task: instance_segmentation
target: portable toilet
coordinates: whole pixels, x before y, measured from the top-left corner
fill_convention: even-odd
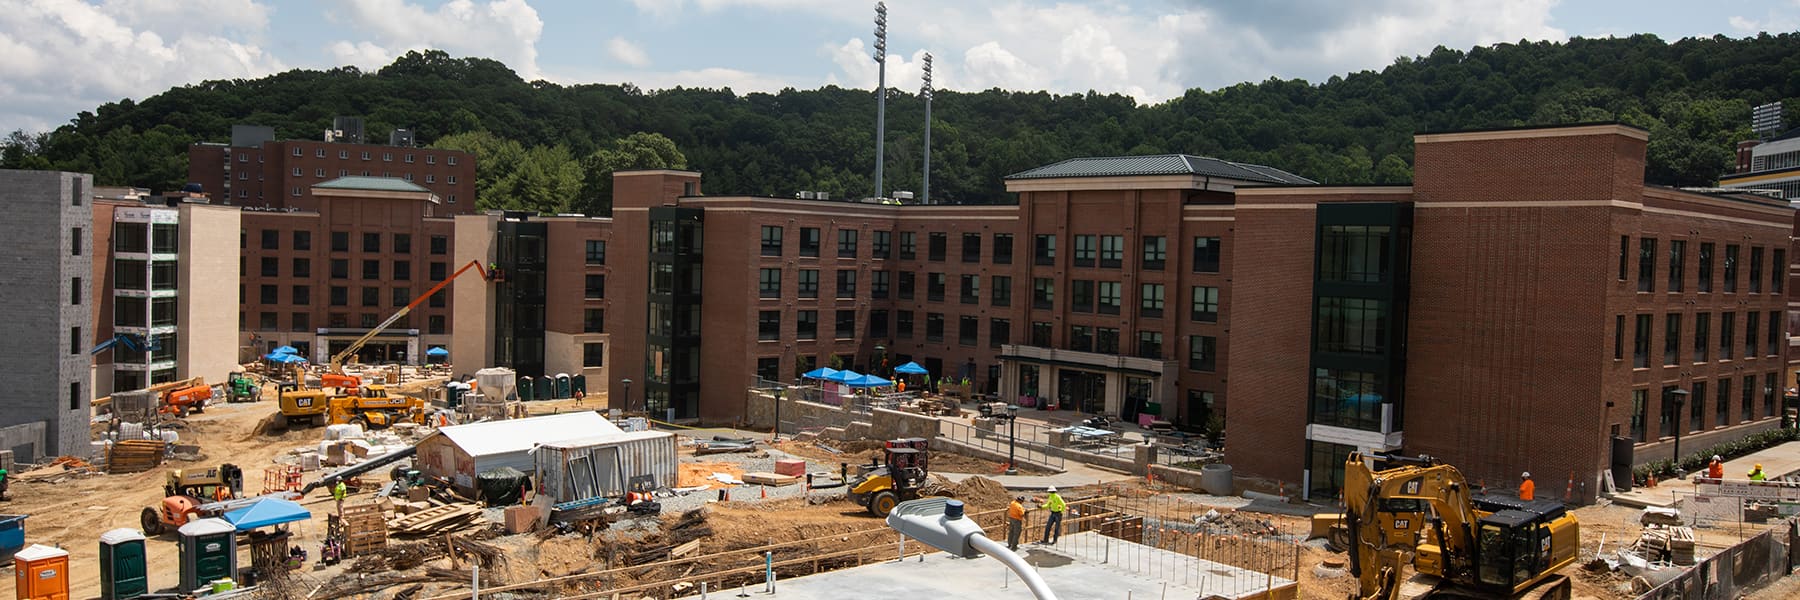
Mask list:
[[[566,399],[574,397],[571,388],[572,384],[570,376],[565,373],[560,373],[555,376],[555,397],[558,399]]]
[[[99,552],[101,596],[103,600],[124,600],[137,597],[148,593],[145,547],[145,538],[139,530],[131,528],[120,528],[101,534]]]
[[[14,554],[16,599],[21,600],[69,600],[69,583],[67,571],[69,562],[69,552],[58,548],[34,544]]]
[[[539,400],[549,400],[554,398],[555,387],[553,378],[546,375],[535,379],[535,388],[532,395]]]
[[[586,376],[581,374],[576,374],[571,379],[571,385],[572,393],[585,395],[586,389]]]
[[[218,517],[191,521],[179,529],[180,572],[179,591],[191,592],[210,585],[215,580],[231,578],[236,575],[237,559],[235,526]]]
[[[526,376],[520,376],[517,381],[518,384],[517,389],[518,400],[525,401],[530,401],[534,399],[534,393],[536,389],[534,377]]]

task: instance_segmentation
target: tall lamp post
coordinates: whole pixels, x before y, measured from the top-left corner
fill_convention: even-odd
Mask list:
[[[624,411],[629,411],[631,408],[631,398],[630,391],[632,380],[628,378],[621,380],[624,391],[624,397],[621,405]]]
[[[1006,411],[1005,417],[1008,422],[1009,431],[1008,434],[1008,462],[1006,466],[1005,474],[1010,475],[1017,475],[1015,454],[1016,444],[1016,423],[1018,406],[1013,404],[1008,404]]]
[[[873,60],[878,63],[878,102],[876,139],[875,198],[884,198],[883,181],[883,173],[885,154],[885,69],[887,10],[884,2],[878,2],[876,6],[875,28],[874,32],[875,36]]]
[[[1683,412],[1683,407],[1691,392],[1684,389],[1677,388],[1670,391],[1667,400],[1673,405],[1675,428],[1673,446],[1673,459],[1678,477],[1685,477],[1681,467],[1680,443],[1682,431],[1685,427],[1681,423]]]
[[[779,442],[780,413],[782,396],[784,389],[779,387],[773,391],[774,405],[774,423],[772,428],[771,443]]]

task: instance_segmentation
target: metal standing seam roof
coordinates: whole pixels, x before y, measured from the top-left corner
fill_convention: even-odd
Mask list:
[[[1267,166],[1233,162],[1214,158],[1180,154],[1073,158],[1006,176],[1007,180],[1085,177],[1162,175],[1192,174],[1274,184],[1312,184],[1317,182],[1282,170]]]
[[[316,184],[314,188],[380,191],[399,192],[429,192],[428,189],[402,178],[392,177],[358,176],[344,176]]]
[[[473,458],[528,451],[538,445],[625,432],[595,411],[578,412],[444,427],[439,429],[437,435],[442,435]]]
[[[593,434],[582,437],[541,443],[538,447],[549,448],[579,448],[611,445],[641,440],[674,437],[674,432],[652,430],[631,432]]]

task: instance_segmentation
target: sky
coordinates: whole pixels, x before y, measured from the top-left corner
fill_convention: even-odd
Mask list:
[[[523,77],[565,83],[631,83],[641,88],[728,87],[739,93],[832,85],[874,89],[879,65],[873,57],[874,1],[830,0],[0,0],[0,131],[50,129],[105,102],[148,97],[174,86],[214,79],[252,78],[291,69],[351,65],[374,71],[408,50],[430,48],[503,61]],[[1398,56],[1425,54],[1438,45],[1460,49],[1491,43],[1653,33],[1667,40],[1721,34],[1735,37],[1800,30],[1799,0],[901,0],[888,2],[887,85],[917,91],[924,57],[931,53],[935,88],[973,91],[994,88],[1127,94],[1147,104],[1166,100],[1192,88],[1210,89],[1273,77],[1321,81],[1335,74],[1385,67]]]

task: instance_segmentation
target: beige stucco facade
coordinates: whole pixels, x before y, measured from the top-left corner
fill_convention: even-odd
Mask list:
[[[451,285],[452,324],[449,347],[451,364],[456,365],[456,375],[471,374],[492,364],[493,347],[495,299],[490,285]],[[479,261],[484,267],[494,260],[494,232],[499,220],[498,216],[478,215],[459,215],[455,219],[452,254],[454,265],[464,265],[471,261]]]
[[[229,373],[238,368],[239,345],[242,340],[239,324],[239,298],[236,283],[239,279],[241,211],[238,207],[183,203],[180,207],[180,254],[178,310],[177,322],[180,326],[177,366],[178,378],[203,377],[210,383],[227,381]]]

